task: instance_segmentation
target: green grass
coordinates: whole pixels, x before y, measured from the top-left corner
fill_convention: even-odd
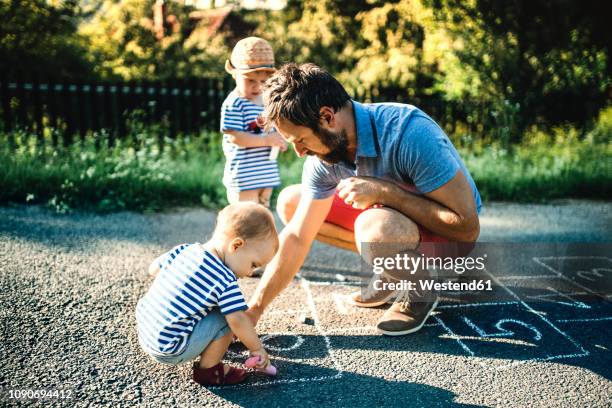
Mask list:
[[[612,169],[611,162],[612,152],[611,145],[593,145],[583,142],[568,142],[563,144],[527,146],[518,146],[509,151],[497,148],[488,148],[478,154],[464,152],[464,158],[484,200],[504,200],[522,202],[538,202],[560,198],[575,198],[608,199],[612,198]]]
[[[202,205],[211,209],[226,205],[225,190],[221,182],[224,160],[219,142],[222,137],[217,133],[203,133],[197,137],[180,137],[175,140],[166,139],[161,143],[157,142],[164,129],[132,123],[128,139],[119,142],[112,148],[95,146],[106,146],[106,135],[92,135],[65,148],[53,148],[49,142],[50,134],[45,135],[45,143],[39,144],[35,136],[24,132],[0,133],[0,204],[21,203],[36,203],[48,205],[58,212],[67,212],[74,208],[88,209],[102,212],[121,210],[154,211],[176,206]],[[526,139],[528,143],[503,149],[499,144],[470,143],[460,148],[461,154],[471,172],[484,199],[536,202],[559,198],[612,199],[612,145],[611,141],[612,109],[608,109],[593,130],[581,137],[575,129],[555,129],[551,135],[533,131]],[[283,186],[300,182],[303,161],[290,152],[281,155],[279,160]]]
[[[166,139],[160,145],[156,136],[148,136],[146,132],[136,133],[124,141],[120,141],[112,148],[107,147],[107,137],[103,135],[92,135],[67,147],[52,147],[50,143],[39,144],[36,137],[25,132],[13,132],[9,134],[0,132],[0,204],[21,203],[46,204],[61,213],[77,208],[105,212],[125,209],[144,211],[154,211],[176,206],[202,205],[209,208],[219,208],[227,203],[224,186],[222,182],[224,159],[219,141],[222,137],[217,133],[203,133],[197,137],[180,137],[174,140]],[[283,185],[300,182],[302,161],[291,159],[288,152],[280,161]],[[157,133],[157,128],[149,133]]]

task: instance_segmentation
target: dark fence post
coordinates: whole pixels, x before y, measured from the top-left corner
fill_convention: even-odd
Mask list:
[[[109,115],[110,123],[109,138],[108,142],[109,146],[113,146],[115,143],[115,141],[119,127],[119,117],[117,103],[117,96],[118,88],[116,83],[110,82],[107,90],[108,94],[109,108]]]
[[[63,141],[63,145],[66,146],[70,145],[72,143],[74,130],[73,129],[72,111],[71,102],[72,100],[68,81],[63,81],[61,85],[62,109],[62,118],[65,126],[62,130]]]
[[[32,82],[32,88],[33,114],[33,121],[35,122],[36,132],[39,144],[43,145],[44,141],[43,134],[43,113],[41,97],[40,81],[38,77],[35,77]]]
[[[194,90],[192,86],[192,82],[187,79],[183,79],[183,95],[182,102],[183,100],[184,120],[184,129],[185,133],[191,135],[193,127],[193,118],[192,114],[194,101],[193,96]]]
[[[74,94],[75,94],[75,108],[78,126],[78,131],[81,141],[84,141],[87,130],[87,103],[85,91],[85,85],[82,80],[77,80],[75,85],[76,87]]]
[[[22,79],[17,83],[16,89],[17,117],[17,123],[19,127],[24,127],[26,119],[25,104],[25,92],[26,80]]]
[[[199,133],[201,129],[201,118],[200,114],[201,110],[202,94],[201,83],[199,78],[192,77],[190,80],[190,87],[192,92],[190,101],[191,109],[191,117],[193,129],[193,133]]]
[[[0,86],[0,90],[2,102],[3,119],[4,131],[9,132],[12,128],[12,119],[10,103],[10,80],[3,75],[2,83],[1,81]]]
[[[8,142],[11,149],[15,147],[15,143],[13,133],[13,123],[11,111],[10,101],[11,99],[10,94],[10,90],[11,82],[4,72],[2,74],[0,85],[1,100],[3,116],[3,122],[4,130],[8,135]]]
[[[99,94],[98,95],[101,116],[100,121],[100,130],[104,129],[106,132],[104,133],[100,132],[96,141],[96,146],[100,143],[102,135],[106,133],[108,138],[110,139],[110,129],[111,125],[110,114],[110,95],[109,86],[108,82],[104,81],[99,84],[98,87]],[[110,140],[106,140],[107,145],[110,147]]]
[[[100,118],[103,113],[102,104],[100,104],[100,96],[104,90],[98,82],[91,83],[90,93],[90,97],[91,105],[90,103],[92,133],[94,134],[95,144],[97,148],[99,145],[99,133],[102,127],[102,122]]]
[[[89,83],[81,83],[81,110],[83,118],[81,124],[82,124],[81,135],[83,141],[87,132],[92,131],[94,127],[93,122],[92,106],[94,89],[94,85],[88,82]]]
[[[207,78],[204,82],[205,87],[203,91],[204,93],[204,104],[205,112],[204,110],[206,125],[209,129],[213,123],[213,113],[211,109],[212,100],[212,96],[214,91],[213,84],[214,86],[213,79]]]
[[[117,137],[121,139],[127,139],[127,123],[128,115],[126,107],[129,99],[129,95],[131,88],[129,83],[121,82],[123,83],[117,84],[117,101],[118,123],[118,132]]]

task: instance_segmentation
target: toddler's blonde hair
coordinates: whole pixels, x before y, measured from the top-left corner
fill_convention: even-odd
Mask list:
[[[256,238],[274,237],[278,240],[277,233],[272,213],[267,208],[260,204],[253,202],[238,202],[227,206],[221,210],[218,214],[214,231],[213,236],[222,235],[228,237],[239,237],[245,240]]]

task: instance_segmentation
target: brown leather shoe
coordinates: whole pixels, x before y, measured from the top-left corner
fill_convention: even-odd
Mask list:
[[[397,336],[404,335],[416,332],[422,328],[426,321],[437,305],[438,301],[438,293],[415,290],[404,290],[399,294],[395,303],[386,311],[377,324],[377,330],[381,333],[390,336]]]
[[[397,295],[398,291],[396,290],[382,289],[375,289],[374,285],[376,281],[381,283],[375,285],[381,288],[383,283],[388,283],[394,281],[382,275],[374,275],[368,284],[368,286],[350,294],[349,299],[354,306],[365,308],[371,308],[380,306],[392,302]]]

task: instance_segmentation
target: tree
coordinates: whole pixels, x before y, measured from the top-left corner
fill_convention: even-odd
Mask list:
[[[453,52],[444,56],[445,74],[437,84],[449,99],[479,98],[502,111],[508,107],[513,110],[517,129],[513,136],[518,139],[526,127],[533,124],[548,126],[566,122],[583,124],[592,119],[603,106],[610,103],[610,64],[608,58],[608,48],[611,43],[607,17],[597,2],[577,2],[570,0],[560,0],[541,2],[522,0],[427,0],[437,19],[454,40]]]
[[[265,18],[260,17],[258,34],[271,42],[280,62],[313,62],[327,69],[355,93],[371,97],[408,100],[428,91],[432,84],[436,65],[425,60],[427,40],[432,19],[432,13],[422,6],[419,0],[383,1],[364,0],[347,2],[338,0],[289,1],[287,8],[281,13],[266,13]]]
[[[195,38],[190,37],[193,28],[189,23],[189,14],[192,9],[175,2],[166,2],[161,32],[154,21],[153,0],[124,0],[118,1],[104,0],[92,18],[81,26],[80,33],[88,38],[91,44],[90,51],[91,59],[96,68],[96,72],[103,78],[144,79],[148,80],[196,76],[217,77],[223,75],[223,64],[229,53],[222,36],[218,35],[205,38],[201,37]]]
[[[36,77],[41,76],[58,80],[76,78],[86,78],[92,76],[92,69],[86,58],[86,41],[81,37],[77,35],[77,27],[80,16],[80,9],[77,1],[69,0],[53,3],[42,0],[0,0],[0,67],[0,71],[9,78],[20,77]]]

